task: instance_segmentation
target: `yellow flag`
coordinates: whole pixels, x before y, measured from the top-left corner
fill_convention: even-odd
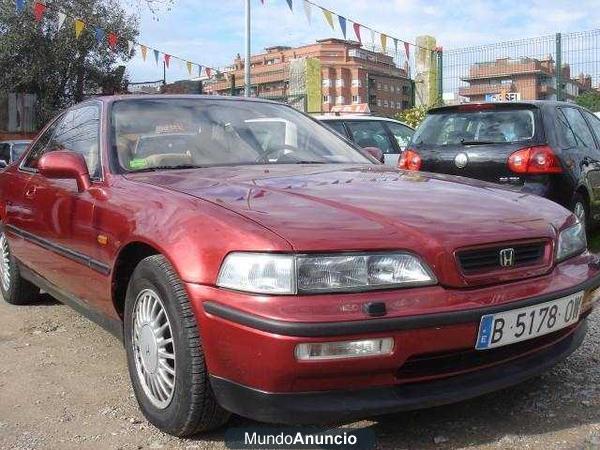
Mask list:
[[[325,17],[325,18],[332,29],[334,29],[334,26],[332,14],[331,12],[323,8],[322,9],[323,13]]]
[[[186,62],[188,72],[191,77],[192,73],[192,63],[188,61],[187,64]]]
[[[85,24],[82,20],[78,19],[76,19],[75,22],[75,33],[77,39],[85,28]]]
[[[147,47],[143,45],[140,45],[141,52],[142,58],[144,62],[146,61],[147,53]]]
[[[382,34],[380,35],[381,45],[383,49],[383,53],[387,53],[387,36],[384,34]]]

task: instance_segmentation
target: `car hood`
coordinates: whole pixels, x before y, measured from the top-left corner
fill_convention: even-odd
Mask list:
[[[537,196],[510,191],[489,183],[457,177],[419,172],[406,172],[384,166],[368,165],[274,165],[267,167],[262,165],[159,172],[126,175],[129,179],[158,186],[213,202],[238,213],[260,224],[287,240],[296,251],[305,252],[404,249],[423,255],[433,264],[442,264],[441,257],[451,255],[456,249],[483,244],[534,238],[555,239],[558,228],[564,227],[572,218],[570,213],[560,206]]]

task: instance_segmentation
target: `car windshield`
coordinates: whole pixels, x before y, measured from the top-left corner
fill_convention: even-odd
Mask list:
[[[453,145],[486,144],[495,144],[525,141],[533,138],[535,131],[533,111],[525,109],[514,110],[455,111],[429,114],[414,136],[413,142],[419,144],[445,146]]]
[[[200,98],[196,99],[166,99],[141,99],[118,101],[114,103],[112,110],[112,147],[122,171],[131,171],[228,165],[315,163],[372,163],[369,159],[324,127],[289,107],[266,102],[255,102]]]
[[[13,152],[13,156],[14,160],[18,160],[28,147],[29,143],[15,143],[17,144],[13,144],[12,150]]]

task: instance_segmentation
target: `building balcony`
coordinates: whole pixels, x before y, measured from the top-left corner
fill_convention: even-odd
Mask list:
[[[486,94],[497,94],[503,91],[512,92],[515,88],[514,84],[472,84],[469,86],[463,86],[459,87],[459,95],[464,97],[485,95]]]

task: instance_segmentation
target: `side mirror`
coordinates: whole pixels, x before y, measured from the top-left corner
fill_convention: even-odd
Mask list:
[[[374,158],[378,161],[382,163],[384,162],[384,155],[382,150],[377,147],[363,147],[362,150],[363,154],[370,156]]]
[[[46,152],[39,160],[37,164],[37,169],[42,176],[52,179],[75,179],[79,192],[87,191],[91,185],[91,181],[86,162],[82,155],[71,151],[61,150]]]

